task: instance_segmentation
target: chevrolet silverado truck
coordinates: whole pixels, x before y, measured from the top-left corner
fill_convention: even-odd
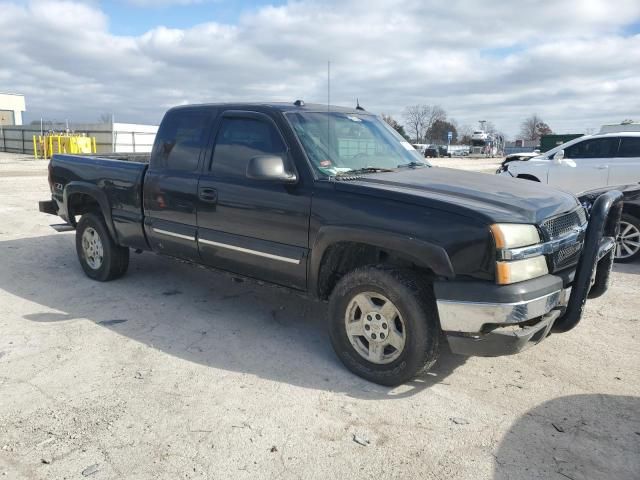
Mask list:
[[[443,341],[456,354],[489,356],[514,354],[556,332],[566,332],[578,324],[587,298],[602,295],[607,289],[621,208],[621,194],[615,190],[596,197],[588,214],[574,196],[537,183],[431,166],[381,118],[362,110],[296,103],[181,105],[164,115],[150,156],[92,156],[54,155],[48,168],[52,200],[40,202],[40,211],[60,216],[75,232],[77,255],[83,271],[93,280],[110,281],[126,273],[130,250],[155,252],[305,292],[311,297],[329,303],[328,333],[336,353],[351,372],[384,385],[398,385],[427,370],[436,360]]]

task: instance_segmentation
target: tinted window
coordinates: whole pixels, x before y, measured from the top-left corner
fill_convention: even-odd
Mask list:
[[[586,158],[603,158],[615,156],[617,152],[618,140],[617,138],[602,138],[598,139],[595,139],[583,141],[565,149],[565,157],[573,159]]]
[[[623,157],[640,157],[640,137],[622,137],[618,156]]]
[[[245,177],[248,161],[255,156],[268,155],[277,155],[285,157],[286,148],[278,131],[271,122],[245,118],[224,118],[217,135],[212,164],[212,170],[215,174],[240,176]]]
[[[206,147],[207,143],[211,119],[214,112],[208,109],[180,109],[170,111],[165,115],[157,135],[152,156],[152,169],[166,169],[192,171],[197,169],[201,150]]]

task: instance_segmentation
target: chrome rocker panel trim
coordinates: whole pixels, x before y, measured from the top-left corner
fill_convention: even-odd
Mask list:
[[[255,250],[237,246],[199,238],[199,243],[206,245],[219,247],[230,250],[236,251],[261,257],[279,261],[294,264],[300,264],[300,259],[291,258],[277,255]]]

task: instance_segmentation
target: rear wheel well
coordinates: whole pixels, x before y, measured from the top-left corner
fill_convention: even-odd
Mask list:
[[[425,268],[421,268],[414,263],[409,256],[402,253],[368,244],[356,242],[338,242],[327,248],[323,255],[318,275],[318,294],[321,299],[328,299],[337,282],[347,273],[357,268],[369,265],[388,265],[419,270],[428,275],[432,275],[431,271]]]
[[[536,177],[532,175],[528,174],[520,174],[519,176],[518,174],[516,178],[518,178],[532,181],[539,182],[541,181]]]
[[[76,216],[80,216],[87,213],[96,213],[101,215],[102,213],[100,205],[96,199],[88,194],[80,193],[75,193],[68,198],[67,203],[67,208],[69,221],[72,225],[76,226]]]

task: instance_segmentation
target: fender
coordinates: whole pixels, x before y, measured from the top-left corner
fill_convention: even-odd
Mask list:
[[[65,186],[63,194],[63,210],[61,213],[61,217],[66,220],[75,227],[76,225],[75,218],[69,216],[69,199],[76,194],[84,194],[89,196],[95,200],[99,205],[109,232],[113,239],[117,241],[117,237],[114,226],[109,202],[106,194],[95,185],[91,183],[80,181],[72,181]]]
[[[453,267],[446,251],[441,247],[407,235],[402,235],[381,230],[372,229],[364,227],[338,226],[326,226],[319,229],[312,249],[308,266],[309,292],[316,297],[320,297],[318,279],[323,257],[328,248],[332,245],[342,242],[358,242],[391,251],[400,252],[410,258],[415,264],[431,270],[437,275],[451,279],[455,277]]]

